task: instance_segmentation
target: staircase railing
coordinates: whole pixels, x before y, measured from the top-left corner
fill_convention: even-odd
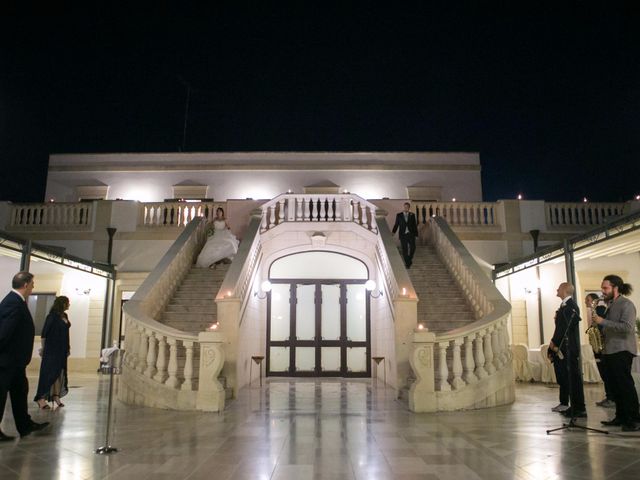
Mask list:
[[[443,218],[431,218],[430,223],[430,240],[444,264],[460,287],[475,313],[476,321],[468,325],[436,335],[430,332],[418,331],[414,333],[412,353],[410,359],[416,379],[409,392],[410,408],[415,411],[451,410],[455,409],[497,405],[513,401],[514,385],[507,326],[510,306],[451,229]],[[472,393],[465,395],[465,390]]]
[[[44,229],[69,231],[88,231],[92,229],[94,221],[94,202],[83,202],[73,203],[51,202],[49,203],[21,204],[11,204],[10,207],[8,229],[35,229],[39,230]]]
[[[375,233],[378,229],[376,221],[376,206],[355,194],[282,194],[261,206],[262,212],[261,232],[266,231],[284,222],[353,222]]]
[[[162,406],[180,409],[195,409],[215,411],[224,407],[224,392],[217,379],[224,360],[222,346],[223,338],[219,332],[203,332],[198,335],[186,333],[158,322],[157,319],[191,268],[206,239],[206,221],[199,217],[191,221],[129,301],[123,307],[127,323],[126,357],[123,372],[123,387],[119,393],[120,398],[131,403],[158,406],[158,398],[146,398],[143,392],[149,392],[149,397],[161,395]],[[194,359],[197,355],[200,359],[198,378],[194,377],[195,368]]]

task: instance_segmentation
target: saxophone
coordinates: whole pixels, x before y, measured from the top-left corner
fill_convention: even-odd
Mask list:
[[[591,325],[587,328],[586,333],[589,342],[595,354],[599,354],[603,352],[604,348],[604,337],[602,332],[596,323],[595,324],[596,309],[599,299],[596,299],[591,302],[591,314],[592,320]]]

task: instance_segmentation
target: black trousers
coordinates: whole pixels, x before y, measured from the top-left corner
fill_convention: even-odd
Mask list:
[[[565,358],[561,360],[556,357],[553,364],[557,382],[560,388],[559,398],[562,405],[570,405],[577,413],[585,410],[584,392],[583,388],[582,375],[579,365],[579,355],[576,353],[571,353],[569,362],[568,353],[564,353]]]
[[[402,232],[399,236],[401,245],[403,258],[406,266],[410,266],[416,249],[416,237],[412,234],[402,234]]]
[[[13,415],[17,431],[21,435],[27,432],[32,421],[28,413],[27,399],[29,386],[25,368],[12,368],[8,369],[4,368],[0,368],[0,423],[2,420],[6,403],[7,394],[10,394]]]
[[[606,399],[613,401],[614,397],[612,392],[610,379],[608,377],[608,372],[606,368],[606,360],[602,353],[593,353],[596,360],[596,365],[597,367],[604,386]]]
[[[629,351],[623,351],[604,355],[607,375],[610,380],[616,406],[616,418],[624,424],[634,423],[640,421],[638,398],[633,378],[631,375],[631,368],[634,356]]]

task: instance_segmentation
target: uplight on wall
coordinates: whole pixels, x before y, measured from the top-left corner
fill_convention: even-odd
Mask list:
[[[270,292],[272,288],[272,283],[268,280],[266,280],[261,283],[260,287],[260,291],[254,291],[254,296],[256,296],[260,299],[263,299],[267,297],[268,292]]]
[[[376,289],[376,282],[370,279],[365,282],[365,288],[369,293],[369,295],[373,298],[377,298],[383,296],[383,292],[380,290]]]

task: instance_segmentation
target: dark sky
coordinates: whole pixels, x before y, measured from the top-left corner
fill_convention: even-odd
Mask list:
[[[187,85],[191,91],[185,151],[274,150],[379,150],[480,151],[485,200],[514,197],[520,190],[529,199],[580,201],[585,194],[590,200],[626,200],[640,193],[640,16],[628,6],[602,6],[596,11],[583,2],[568,2],[563,9],[543,10],[538,2],[529,10],[450,9],[446,11],[401,9],[393,3],[383,10],[328,5],[324,2],[299,2],[299,7],[246,7],[241,11],[188,12],[159,8],[143,17],[105,7],[78,17],[67,12],[37,17],[3,15],[0,54],[0,200],[43,201],[48,153],[79,152],[155,152],[181,150]]]

